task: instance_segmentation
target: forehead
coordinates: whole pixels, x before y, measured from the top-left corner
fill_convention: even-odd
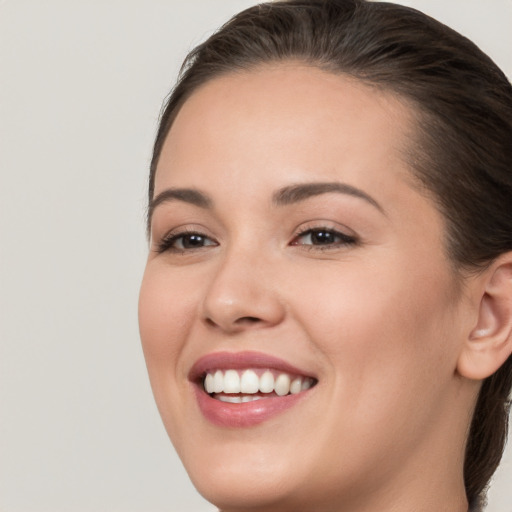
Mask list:
[[[264,66],[249,71],[233,72],[211,80],[194,92],[181,108],[168,135],[159,160],[155,191],[164,187],[170,177],[177,179],[184,169],[189,177],[206,167],[211,175],[218,165],[229,166],[232,177],[248,167],[259,174],[265,169],[272,168],[275,176],[281,175],[290,180],[299,169],[320,172],[320,169],[334,173],[330,178],[337,179],[336,173],[342,166],[345,172],[360,173],[361,169],[372,168],[376,180],[386,166],[390,165],[397,171],[403,171],[407,166],[401,160],[402,149],[407,145],[413,124],[410,109],[393,94],[342,74],[334,74],[303,64],[290,62]],[[297,179],[309,179],[298,175]]]

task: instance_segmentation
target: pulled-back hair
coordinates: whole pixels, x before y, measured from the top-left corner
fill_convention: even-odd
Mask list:
[[[414,9],[389,3],[360,0],[291,0],[266,3],[250,8],[235,16],[205,42],[193,50],[185,60],[178,82],[168,100],[162,115],[154,147],[149,184],[149,199],[153,197],[156,168],[165,139],[181,106],[199,86],[221,75],[281,61],[297,60],[329,72],[347,75],[390,92],[410,104],[416,115],[416,141],[406,154],[412,173],[421,187],[429,194],[444,217],[446,226],[446,250],[456,271],[476,271],[487,266],[501,254],[512,250],[512,86],[498,67],[473,43],[453,30]],[[466,493],[472,509],[478,510],[484,503],[487,486],[501,459],[507,436],[510,390],[512,386],[512,357],[482,384],[467,439],[464,472]]]

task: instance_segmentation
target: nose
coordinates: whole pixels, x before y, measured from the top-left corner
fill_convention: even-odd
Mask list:
[[[208,325],[229,334],[233,334],[247,330],[274,326],[283,321],[285,314],[285,309],[276,280],[271,277],[275,274],[275,269],[270,261],[255,257],[251,257],[244,252],[236,254],[226,255],[218,264],[207,289],[203,304],[203,318]]]

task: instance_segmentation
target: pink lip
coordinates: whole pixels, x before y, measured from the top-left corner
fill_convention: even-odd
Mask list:
[[[193,383],[195,395],[200,409],[207,420],[218,426],[235,428],[255,426],[277,415],[302,401],[310,393],[311,389],[300,393],[281,397],[274,396],[256,401],[238,404],[222,402],[213,398],[203,390],[202,378],[207,371],[217,369],[267,368],[296,375],[311,376],[306,372],[278,358],[257,352],[246,351],[237,353],[221,352],[210,354],[199,359],[193,366],[189,374],[189,380]]]
[[[189,373],[189,380],[196,381],[202,377],[207,371],[220,369],[266,368],[297,375],[315,377],[308,373],[294,366],[279,358],[262,353],[253,351],[246,351],[237,353],[225,352],[219,352],[210,354],[202,357],[194,364]]]

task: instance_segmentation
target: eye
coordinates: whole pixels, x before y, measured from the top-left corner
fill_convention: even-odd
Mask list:
[[[180,232],[178,233],[170,233],[161,240],[158,245],[158,252],[163,252],[168,251],[181,253],[193,250],[201,249],[205,247],[218,245],[218,243],[204,234],[197,232]]]
[[[357,243],[357,239],[353,236],[347,235],[336,230],[325,228],[311,228],[313,229],[308,229],[298,234],[292,242],[291,245],[311,246],[316,246],[320,249],[335,248],[348,245],[354,245]]]

